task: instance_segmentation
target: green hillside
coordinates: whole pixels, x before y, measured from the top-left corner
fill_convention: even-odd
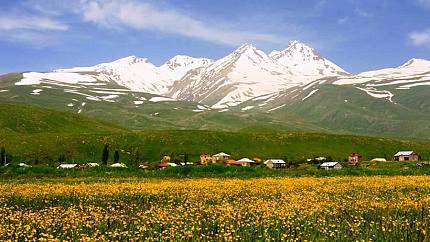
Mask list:
[[[339,86],[329,84],[320,86],[318,92],[307,99],[303,101],[300,99],[291,103],[284,109],[279,111],[277,115],[283,115],[285,112],[294,114],[306,120],[311,120],[326,129],[357,134],[400,137],[413,137],[417,138],[430,139],[430,114],[428,111],[430,104],[428,98],[424,98],[430,89],[428,88],[423,88],[415,93],[410,93],[406,95],[404,91],[398,95],[395,95],[392,103],[385,99],[377,99],[370,96],[352,86]]]
[[[97,120],[80,115],[74,114],[67,112],[61,112],[43,108],[36,107],[28,105],[16,104],[4,104],[0,104],[0,128],[3,133],[17,133],[21,134],[42,133],[112,133],[122,131],[123,129]]]
[[[6,92],[0,93],[0,103],[19,103],[35,105],[41,107],[46,107],[57,110],[75,113],[95,118],[123,127],[134,130],[191,129],[235,131],[250,127],[257,127],[260,129],[271,129],[287,131],[293,131],[302,130],[316,132],[326,132],[328,131],[311,122],[305,120],[293,114],[286,114],[279,117],[275,117],[270,114],[266,113],[232,112],[220,112],[216,110],[200,112],[197,108],[199,104],[194,102],[177,101],[173,102],[153,102],[147,101],[155,95],[143,93],[136,93],[130,92],[125,95],[121,95],[115,102],[89,100],[86,96],[73,93],[64,92],[63,87],[53,87],[49,88],[26,86],[9,86]],[[77,90],[84,95],[96,95],[86,87]],[[145,99],[144,103],[140,105],[135,105],[133,101],[139,98]],[[32,91],[36,89],[42,90],[39,95],[31,95]],[[112,85],[106,88],[120,88],[120,87]]]
[[[113,150],[119,150],[121,161],[132,164],[142,163],[146,161],[153,162],[159,161],[163,155],[170,155],[174,158],[182,159],[181,155],[187,153],[192,161],[197,161],[201,153],[214,153],[222,151],[230,153],[237,159],[244,157],[275,158],[281,158],[296,162],[318,156],[331,156],[336,160],[343,161],[350,152],[357,151],[363,154],[364,159],[368,160],[377,157],[386,157],[390,159],[397,150],[412,149],[417,151],[425,161],[430,159],[430,141],[412,141],[393,139],[370,137],[310,133],[294,132],[266,132],[262,133],[254,132],[190,131],[148,131],[135,133],[97,134],[81,134],[74,132],[66,134],[47,133],[12,135],[4,135],[0,141],[0,145],[5,146],[9,154],[13,156],[15,161],[24,161],[29,163],[40,162],[52,164],[56,164],[62,156],[63,161],[77,162],[100,161],[103,147],[106,142],[109,146],[112,161]]]

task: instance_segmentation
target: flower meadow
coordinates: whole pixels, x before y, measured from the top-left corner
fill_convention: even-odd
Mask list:
[[[33,180],[1,181],[0,186],[0,241],[7,241],[113,241],[305,241],[430,241],[429,233],[430,223],[430,176],[387,176],[385,177],[273,178],[241,179],[148,179],[144,180],[135,178],[97,180],[69,178],[59,178],[44,180]]]

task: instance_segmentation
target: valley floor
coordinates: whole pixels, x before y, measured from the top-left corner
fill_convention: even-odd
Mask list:
[[[0,240],[36,240],[131,241],[141,240],[152,241],[238,241],[299,240],[322,241],[429,241],[428,229],[430,225],[430,178],[426,176],[390,176],[356,177],[346,176],[344,177],[259,178],[253,179],[221,178],[168,179],[114,178],[88,181],[84,178],[65,178],[18,180],[11,179],[0,183]]]

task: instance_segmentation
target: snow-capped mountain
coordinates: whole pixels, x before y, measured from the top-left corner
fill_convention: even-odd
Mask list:
[[[197,101],[210,105],[215,108],[225,108],[229,106],[234,106],[247,100],[253,97],[275,92],[296,85],[297,78],[291,73],[287,67],[282,66],[262,51],[258,50],[255,46],[246,43],[227,56],[217,61],[205,68],[194,73],[190,73],[180,80],[174,83],[169,95],[177,99]]]
[[[385,98],[389,101],[394,103],[396,94],[392,90],[407,90],[417,86],[430,85],[430,62],[425,60],[413,59],[398,67],[360,73],[353,75],[321,56],[318,51],[298,41],[292,41],[287,48],[281,51],[272,51],[269,55],[250,44],[245,44],[226,56],[216,61],[203,58],[197,58],[181,55],[176,56],[160,66],[156,66],[147,59],[131,56],[108,63],[104,63],[89,67],[78,67],[67,69],[62,69],[47,73],[41,73],[35,72],[23,73],[23,77],[15,85],[35,85],[41,87],[46,84],[61,86],[75,92],[77,88],[91,87],[96,88],[116,86],[135,92],[141,92],[164,96],[178,100],[193,101],[206,105],[212,108],[226,109],[250,102],[260,101],[259,107],[264,108],[267,103],[275,103],[280,106],[288,99],[299,98],[305,100],[318,93],[319,86],[323,84],[346,85],[352,85],[359,90],[375,98]],[[251,111],[252,106],[244,108]]]
[[[78,67],[67,69],[60,69],[50,73],[40,73],[32,72],[23,74],[24,78],[16,85],[26,85],[39,84],[45,82],[64,82],[69,84],[88,85],[104,85],[111,82],[124,87],[133,91],[160,94],[166,93],[172,85],[174,81],[183,77],[189,70],[209,65],[213,60],[201,58],[195,58],[187,56],[176,56],[164,64],[159,67],[155,66],[147,59],[134,56],[130,56],[108,63],[104,63],[89,67]]]
[[[279,63],[287,67],[294,73],[301,76],[309,81],[312,81],[323,77],[336,76],[342,76],[350,74],[329,60],[324,58],[319,54],[317,50],[297,41],[291,41],[289,45],[285,50],[279,51],[273,51],[268,55]]]

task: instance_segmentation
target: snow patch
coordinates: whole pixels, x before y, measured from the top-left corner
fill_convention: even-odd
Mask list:
[[[389,100],[389,101],[393,103],[392,98],[394,95],[389,91],[384,90],[380,91],[372,88],[373,89],[368,89],[357,87],[356,88],[358,89],[365,92],[369,95],[375,98],[381,99],[379,98],[385,98]]]
[[[171,98],[165,97],[153,97],[148,101],[153,102],[165,102],[172,101],[176,101],[176,100]]]
[[[245,111],[250,110],[256,107],[254,106],[247,106],[243,108],[240,110]]]
[[[314,89],[316,90],[313,90],[306,96],[301,100],[303,101],[307,99],[317,92],[319,89]]]
[[[271,112],[282,108],[286,106],[286,104],[285,104],[278,106],[267,111],[270,112]]]
[[[144,103],[144,101],[134,101],[135,106],[136,105],[140,105]]]
[[[73,103],[70,103],[66,106],[71,107],[75,106],[74,105]]]
[[[32,91],[33,92],[29,94],[33,95],[40,95],[40,93],[44,90],[40,89],[35,89]]]

